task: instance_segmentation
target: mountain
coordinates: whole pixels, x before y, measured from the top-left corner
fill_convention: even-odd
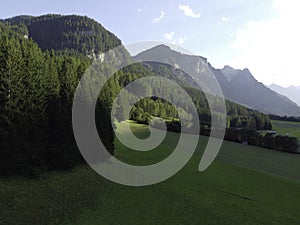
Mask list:
[[[275,92],[256,80],[248,69],[241,70],[232,68],[226,65],[223,69],[219,70],[224,76],[227,80],[222,79],[218,79],[223,90],[225,97],[236,102],[243,104],[263,112],[268,113],[280,115],[295,116],[300,115],[300,107],[286,97]]]
[[[50,14],[36,17],[30,16],[19,16],[3,20],[2,22],[12,26],[11,27],[26,26],[29,38],[32,38],[39,46],[43,50],[56,50],[60,51],[65,50],[77,51],[86,54],[99,54],[121,45],[121,41],[112,33],[107,30],[100,24],[96,21],[85,16],[69,15],[66,16],[62,15]]]
[[[248,69],[239,70],[226,66],[222,69],[216,69],[208,63],[206,58],[199,56],[186,55],[175,51],[163,44],[142,52],[133,58],[139,60],[156,59],[161,62],[167,63],[176,67],[178,61],[185,68],[179,68],[191,73],[188,74],[196,74],[192,71],[196,70],[201,71],[201,80],[205,79],[206,81],[210,79],[213,73],[218,81],[223,92],[225,98],[251,108],[255,109],[264,113],[291,116],[300,116],[300,107],[286,97],[277,93],[266,87],[261,83],[256,80]],[[195,79],[199,79],[199,77],[192,77]],[[206,70],[208,65],[210,70]],[[191,85],[195,85],[192,82]]]
[[[273,84],[269,86],[269,88],[287,97],[293,101],[300,106],[300,86],[292,86],[285,88],[275,84]]]
[[[178,69],[180,69],[191,76],[186,75],[185,78],[180,78],[187,81],[192,87],[200,88],[208,93],[211,93],[215,95],[221,95],[221,90],[216,85],[215,79],[210,69],[206,58],[199,56],[194,56],[181,53],[173,50],[169,47],[165,45],[159,45],[143,52],[133,57],[133,59],[139,61],[139,60],[144,61],[154,61],[171,65]],[[200,79],[199,74],[202,74]],[[193,81],[191,77],[194,79]]]
[[[265,113],[269,113],[281,115],[300,115],[300,108],[285,97],[278,94],[265,87],[254,79],[249,70],[236,70],[227,66],[221,70],[217,70],[210,65],[205,57],[187,55],[171,50],[168,46],[160,45],[144,52],[135,57],[136,59],[149,57],[154,58],[162,62],[173,65],[176,69],[178,63],[185,68],[179,68],[190,74],[198,74],[201,69],[201,79],[195,76],[194,78],[205,82],[211,84],[214,79],[212,73],[215,75],[224,93],[225,98],[236,102]],[[107,30],[100,24],[94,20],[85,16],[69,15],[66,16],[50,14],[36,17],[32,16],[19,16],[8,19],[2,20],[2,24],[7,24],[22,37],[31,38],[37,43],[42,50],[55,50],[58,52],[77,52],[81,54],[96,57],[102,53],[121,45],[121,41],[112,33]],[[190,84],[194,87],[198,85],[190,79],[189,80]]]
[[[223,112],[218,103],[219,98],[215,98],[208,102],[205,94],[200,90],[195,88],[196,84],[194,85],[190,83],[191,79],[186,79],[190,76],[179,69],[167,64],[156,62],[146,62],[142,63],[136,63],[126,67],[118,72],[114,76],[109,82],[106,90],[102,92],[107,96],[101,96],[101,99],[109,102],[116,97],[120,89],[122,89],[128,84],[135,80],[143,77],[158,76],[174,81],[182,87],[195,104],[200,122],[207,125],[211,123],[211,112],[210,107],[214,108],[214,115],[218,117],[220,112]],[[178,118],[178,112],[172,104],[159,98],[164,92],[164,96],[170,96],[170,98],[175,100],[179,106],[185,106],[186,106],[187,100],[184,95],[180,90],[175,91],[163,82],[159,82],[150,79],[145,83],[141,82],[137,85],[140,87],[140,91],[136,92],[127,91],[122,95],[121,102],[127,105],[130,101],[129,96],[136,96],[138,99],[138,95],[144,91],[153,97],[141,100],[134,108],[131,112],[130,118],[141,123],[148,123],[151,114],[152,116],[170,119],[171,118]],[[271,123],[268,116],[252,109],[249,109],[236,103],[226,100],[227,126],[233,128],[243,128],[251,130],[262,130],[271,129]],[[119,112],[117,115],[118,120],[126,119],[126,115]],[[188,117],[189,113],[184,107],[179,110]],[[153,83],[149,85],[156,88],[152,88],[147,85]]]

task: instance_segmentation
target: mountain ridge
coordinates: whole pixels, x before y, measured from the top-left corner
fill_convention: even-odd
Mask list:
[[[183,54],[163,45],[159,45],[144,51],[134,57],[135,59],[144,60],[148,58],[156,58],[160,61],[176,66],[175,60],[181,60],[182,64],[187,68],[199,68],[199,61],[201,69],[201,65],[207,64],[218,81],[223,92],[225,98],[235,102],[267,114],[275,114],[283,116],[300,116],[300,108],[292,101],[286,97],[277,93],[274,91],[266,87],[261,82],[257,81],[248,68],[242,69],[235,69],[229,66],[226,66],[222,69],[216,69],[209,63],[205,57],[192,55]],[[204,71],[202,75],[206,74],[208,76],[212,75],[208,71]]]
[[[278,94],[258,82],[247,68],[242,70],[237,70],[227,65],[222,69],[216,69],[208,62],[207,58],[200,56],[184,54],[176,51],[165,45],[159,45],[144,51],[133,57],[133,59],[143,58],[143,55],[151,58],[155,58],[159,61],[167,63],[177,67],[176,62],[180,61],[184,68],[180,68],[186,72],[200,70],[202,75],[201,79],[206,79],[205,83],[213,83],[212,80],[217,79],[224,94],[225,98],[253,109],[263,112],[263,113],[292,116],[300,116],[300,108],[286,97]],[[6,23],[16,26],[22,24],[26,26],[28,30],[28,36],[34,40],[44,50],[66,51],[65,50],[77,51],[86,55],[95,56],[108,50],[121,45],[123,43],[115,35],[107,30],[98,22],[85,16],[69,15],[50,14],[35,17],[24,15],[18,16],[3,20]]]
[[[269,88],[277,92],[282,95],[286,96],[287,97],[293,101],[299,106],[300,106],[300,86],[292,86],[294,85],[285,88],[279,85],[273,84],[269,86]]]

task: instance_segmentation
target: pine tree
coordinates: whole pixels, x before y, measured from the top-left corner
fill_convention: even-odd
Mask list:
[[[7,57],[9,54],[9,44],[8,37],[4,35],[4,36],[1,37],[0,42],[0,138],[6,139],[5,138],[8,134],[8,130],[10,123],[8,115],[9,115],[9,111],[8,106],[10,95],[10,79],[9,66],[7,62]]]

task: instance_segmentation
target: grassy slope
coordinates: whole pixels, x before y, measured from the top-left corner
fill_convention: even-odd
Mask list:
[[[286,135],[288,132],[290,136],[294,136],[298,138],[300,141],[300,123],[298,122],[279,121],[278,121],[272,120],[273,129],[277,131],[279,135],[280,134],[285,135]]]
[[[83,165],[72,172],[64,173],[54,173],[48,179],[31,181],[20,179],[9,180],[5,179],[0,179],[0,224],[81,224],[126,224],[252,224],[299,224],[300,220],[297,209],[300,204],[300,185],[298,172],[300,168],[300,158],[296,155],[225,142],[216,162],[206,171],[202,173],[197,171],[201,153],[208,139],[201,138],[198,152],[191,160],[184,169],[170,179],[159,184],[142,188],[121,186],[105,180]],[[169,133],[166,140],[158,149],[145,153],[141,153],[129,150],[116,141],[118,152],[117,157],[125,161],[137,164],[148,164],[165,158],[172,150],[172,146],[176,145],[177,134]],[[147,131],[144,126],[134,125],[134,130],[142,137],[147,136]],[[296,179],[287,179],[273,174],[285,175]],[[270,172],[274,175],[264,173],[263,171]],[[281,163],[290,161],[294,163]],[[285,174],[280,174],[283,169]]]

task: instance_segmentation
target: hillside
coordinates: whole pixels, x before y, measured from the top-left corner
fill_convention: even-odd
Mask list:
[[[79,225],[128,224],[132,225],[149,224],[187,224],[191,225],[208,224],[224,225],[241,224],[253,225],[270,224],[279,225],[284,224],[295,225],[300,223],[297,208],[300,203],[299,187],[300,155],[294,155],[225,141],[218,158],[206,172],[198,172],[197,170],[201,154],[207,142],[206,137],[200,137],[197,152],[183,169],[169,180],[158,184],[145,187],[129,187],[113,183],[106,180],[86,166],[77,167],[73,171],[49,173],[46,179],[30,180],[20,178],[16,179],[0,179],[0,214],[1,222],[6,225],[24,224],[37,225]],[[117,155],[118,159],[135,164],[147,165],[165,158],[172,151],[178,140],[178,134],[168,132],[166,140],[155,150],[143,153],[126,148],[116,139]],[[149,131],[146,126],[132,124],[132,130],[140,137],[147,137]]]
[[[20,143],[35,149],[32,157],[44,160],[48,157],[53,158],[59,154],[58,149],[62,148],[68,142],[62,143],[65,138],[69,138],[69,146],[75,146],[72,133],[71,110],[74,93],[79,80],[92,61],[87,57],[88,53],[85,48],[73,41],[77,38],[83,42],[88,33],[90,38],[87,44],[89,50],[96,54],[95,48],[99,54],[119,45],[121,41],[95,21],[86,17],[78,16],[45,15],[40,17],[20,16],[5,20],[0,27],[13,40],[9,41],[4,36],[1,40],[3,44],[0,53],[0,59],[3,65],[8,64],[12,61],[17,70],[9,67],[3,69],[2,84],[9,86],[4,93],[15,93],[9,101],[6,96],[1,96],[6,110],[1,111],[1,134],[7,134],[9,130],[15,130],[14,134],[5,136],[8,140],[20,139]],[[149,62],[143,64],[137,63],[127,67],[116,73],[114,77],[108,81],[100,95],[99,103],[104,114],[109,115],[112,101],[119,91],[129,83],[142,77],[158,76],[170,79],[180,84],[191,97],[196,106],[198,115],[202,124],[210,125],[211,115],[206,97],[197,84],[185,71],[201,76],[192,78],[200,80],[205,79],[210,83],[213,72],[224,83],[228,80],[233,80],[241,75],[239,70],[233,75],[225,76],[221,70],[216,70],[207,63],[207,59],[203,57],[186,55],[173,51],[169,47],[161,45],[141,53],[132,59],[147,60],[147,57],[155,57],[161,63]],[[242,106],[226,99],[227,117],[227,128],[242,128],[252,130],[266,130],[272,128],[270,120],[268,116],[255,110]],[[153,97],[144,99],[137,103],[130,113],[130,118],[140,122],[147,122],[151,116],[161,117],[168,120],[178,119],[178,113],[171,104],[157,97],[159,93],[152,92]],[[20,144],[11,142],[7,145],[4,138],[1,144],[5,150],[2,154],[12,162],[16,160],[9,149],[18,150]],[[110,120],[100,121],[107,131],[104,135],[105,141],[109,147],[111,152],[113,152],[111,127]],[[78,152],[74,163],[73,155],[66,151],[65,155],[68,166],[59,165],[59,167],[72,167],[79,162]],[[30,139],[30,133],[27,128],[29,126],[40,134],[42,140]],[[22,159],[25,166],[31,168],[41,167],[30,159]],[[168,90],[172,97],[184,103],[181,94]],[[79,53],[80,57],[71,56],[62,50],[74,51]],[[42,143],[46,148],[46,156],[37,150]],[[8,75],[11,70],[15,71],[11,75],[18,88],[9,81]],[[245,70],[244,77],[251,81],[253,77],[249,75],[249,71]],[[121,100],[126,104],[129,100],[129,95],[124,95]],[[59,162],[52,162],[51,167],[56,168]],[[35,115],[41,121],[34,121],[31,115]],[[56,134],[55,129],[62,130],[62,126],[66,130]],[[12,117],[10,112],[15,110],[19,112]],[[156,84],[157,88],[166,89],[160,84]],[[19,77],[24,73],[28,73],[28,77]],[[190,117],[189,112],[185,111],[185,117]],[[14,168],[19,172],[23,172],[22,168]],[[64,39],[66,33],[73,34]],[[120,120],[128,119],[121,115]],[[23,156],[27,151],[18,154]],[[45,169],[52,169],[47,167],[44,162]],[[184,69],[177,66],[182,64]],[[125,50],[125,57],[129,56]],[[24,36],[29,34],[29,39]],[[31,92],[27,91],[30,86]],[[34,103],[28,100],[33,99]],[[31,65],[31,61],[36,63]],[[14,102],[13,107],[10,102]],[[44,46],[41,50],[40,46]],[[101,116],[101,120],[105,119]]]
[[[38,17],[26,16],[18,16],[2,21],[15,27],[20,27],[21,33],[26,35],[33,39],[39,46],[43,50],[49,50],[78,52],[91,57],[97,57],[102,53],[117,46],[121,45],[121,41],[113,34],[105,29],[101,24],[87,17],[72,15],[67,16],[59,15],[46,15]],[[283,97],[278,95],[271,91],[264,89],[263,85],[258,83],[252,76],[245,75],[245,76],[239,74],[229,82],[223,75],[224,71],[216,70],[211,66],[211,70],[215,75],[220,84],[226,98],[250,108],[258,110],[264,113],[269,113],[281,115],[295,115],[300,114],[300,109],[291,102]],[[161,46],[158,48],[153,48],[151,52],[149,50],[143,54],[154,54],[158,59],[162,56],[167,58],[167,63],[176,66],[176,61],[185,62],[181,64],[186,65],[186,69],[197,67],[199,62],[207,65],[207,59],[199,56],[189,56],[169,51],[171,49]],[[201,75],[206,74],[200,79],[206,79],[210,84],[211,77],[208,70]],[[181,79],[189,79],[189,83],[195,87],[195,82],[188,78],[181,77]],[[249,93],[250,91],[256,89],[263,90]],[[276,107],[273,105],[276,101]]]
[[[112,100],[117,96],[118,92],[128,84],[140,78],[145,77],[156,76],[170,79],[177,83],[188,93],[195,105],[198,113],[199,118],[201,123],[207,124],[211,124],[211,113],[207,99],[203,91],[200,90],[194,82],[184,71],[163,63],[153,62],[147,62],[143,63],[136,63],[126,67],[115,74],[108,82],[102,92],[101,99],[112,104]],[[174,119],[178,118],[178,114],[175,108],[169,103],[159,98],[162,89],[165,94],[170,96],[175,99],[178,105],[184,105],[186,100],[182,94],[183,93],[178,93],[161,83],[155,83],[155,89],[146,86],[141,90],[145,90],[153,96],[152,98],[146,98],[138,102],[132,110],[129,118],[146,124],[151,116],[160,117],[166,119]],[[258,130],[271,129],[271,123],[268,116],[255,110],[247,108],[231,101],[225,100],[225,102],[227,113],[227,127],[242,128],[254,130]],[[137,95],[133,92],[126,91],[121,98],[121,102],[126,105],[129,105],[131,97]],[[215,98],[210,103],[212,107],[217,108],[219,99]],[[127,119],[120,109],[118,119],[121,120]],[[185,109],[181,108],[186,115],[190,113]]]
[[[234,224],[256,225],[267,224],[299,224],[300,184],[300,155],[266,149],[249,145],[224,141],[220,153],[212,165],[204,172],[198,171],[200,159],[208,142],[208,137],[199,136],[198,144],[194,154],[186,165],[172,177],[157,184],[143,187],[130,187],[112,182],[96,173],[85,163],[74,137],[74,94],[79,81],[88,69],[94,79],[88,80],[83,92],[98,82],[97,75],[110,71],[111,65],[98,66],[92,63],[102,54],[121,45],[121,41],[97,22],[89,18],[80,16],[47,15],[38,17],[28,16],[20,16],[0,21],[0,200],[0,225],[25,225],[128,224],[132,225],[137,224],[186,224],[190,225],[209,224],[229,225]],[[219,117],[223,109],[212,115],[204,92],[188,74],[196,71],[199,77],[192,78],[211,82],[213,72],[225,88],[243,92],[230,86],[230,82],[240,77],[242,83],[255,83],[248,70],[236,71],[232,74],[212,68],[204,57],[184,55],[176,52],[165,46],[157,46],[133,58],[146,60],[149,55],[162,62],[135,63],[118,71],[107,81],[96,99],[94,119],[89,112],[90,102],[82,101],[79,110],[82,114],[76,118],[88,128],[93,128],[95,123],[99,137],[109,153],[122,162],[137,166],[153,165],[171,156],[180,140],[180,134],[167,131],[163,141],[150,151],[137,151],[129,148],[122,144],[113,131],[113,125],[117,133],[126,135],[122,128],[127,115],[120,113],[112,123],[111,118],[112,105],[116,96],[126,85],[140,78],[156,76],[172,80],[181,85],[194,102],[201,125],[209,130],[211,116]],[[164,118],[166,122],[177,124],[188,120],[191,115],[187,106],[183,121],[178,121],[178,113],[182,108],[177,109],[167,101],[158,97],[163,90],[185,106],[186,101],[181,92],[165,86],[158,78],[154,87],[141,86],[141,92],[146,92],[150,97],[142,99],[135,104],[130,113],[130,130],[138,137],[142,139],[149,137],[149,127],[135,122],[146,123],[154,116]],[[256,134],[258,130],[272,129],[270,116],[225,99],[227,118],[227,131],[233,130],[238,143],[243,141],[239,133]],[[83,138],[86,148],[99,150],[99,145],[93,145],[89,138],[95,136],[86,131]],[[133,93],[127,92],[120,96],[120,102],[129,105]],[[93,154],[89,154],[95,164],[107,162]],[[131,59],[126,49],[121,48],[120,54],[127,60]],[[181,135],[188,141],[195,140],[195,135],[185,133]],[[192,149],[185,145],[181,152],[181,157]],[[216,105],[220,99],[216,92],[213,98]],[[91,123],[85,123],[84,117],[91,118]],[[254,135],[250,137],[266,144]],[[139,173],[124,175],[131,178]],[[277,125],[285,133],[286,127]],[[277,137],[267,138],[270,143]],[[166,171],[156,170],[158,174]],[[117,109],[123,108],[120,103]],[[80,125],[76,127],[84,131]],[[137,93],[134,97],[144,94]]]
[[[222,72],[217,77],[223,90],[225,97],[229,99],[242,104],[266,113],[273,114],[281,115],[294,116],[300,115],[300,107],[293,102],[285,96],[277,93],[256,80],[248,69],[241,70],[232,68],[230,66],[226,66],[222,69],[218,71]],[[222,73],[226,79],[221,79]]]
[[[275,91],[280,94],[281,94],[287,97],[293,101],[300,106],[300,86],[290,86],[285,88],[275,84],[273,84],[269,86],[269,88]]]
[[[107,30],[100,24],[94,20],[85,16],[69,15],[66,16],[62,15],[54,15],[50,14],[37,17],[29,16],[19,16],[3,20],[3,22],[14,26],[24,24],[28,30],[28,36],[36,42],[42,50],[75,50],[81,53],[92,55],[95,54],[99,54],[121,45],[121,41],[113,34]]]
[[[146,60],[150,58],[155,58],[160,61],[176,66],[176,62],[181,62],[184,66],[184,68],[179,68],[188,71],[193,71],[197,70],[201,71],[201,75],[200,79],[205,80],[209,82],[213,73],[214,74],[220,85],[225,98],[243,105],[250,108],[255,109],[264,113],[273,114],[293,116],[300,115],[300,107],[284,96],[280,95],[266,87],[255,79],[248,69],[241,70],[237,70],[227,66],[220,70],[215,68],[208,63],[206,58],[199,56],[191,56],[177,52],[164,45],[160,45],[142,52],[133,58],[140,60]],[[208,72],[205,65],[208,65],[210,69]],[[199,79],[199,77],[192,77],[195,79]],[[191,81],[190,85],[195,85]]]

